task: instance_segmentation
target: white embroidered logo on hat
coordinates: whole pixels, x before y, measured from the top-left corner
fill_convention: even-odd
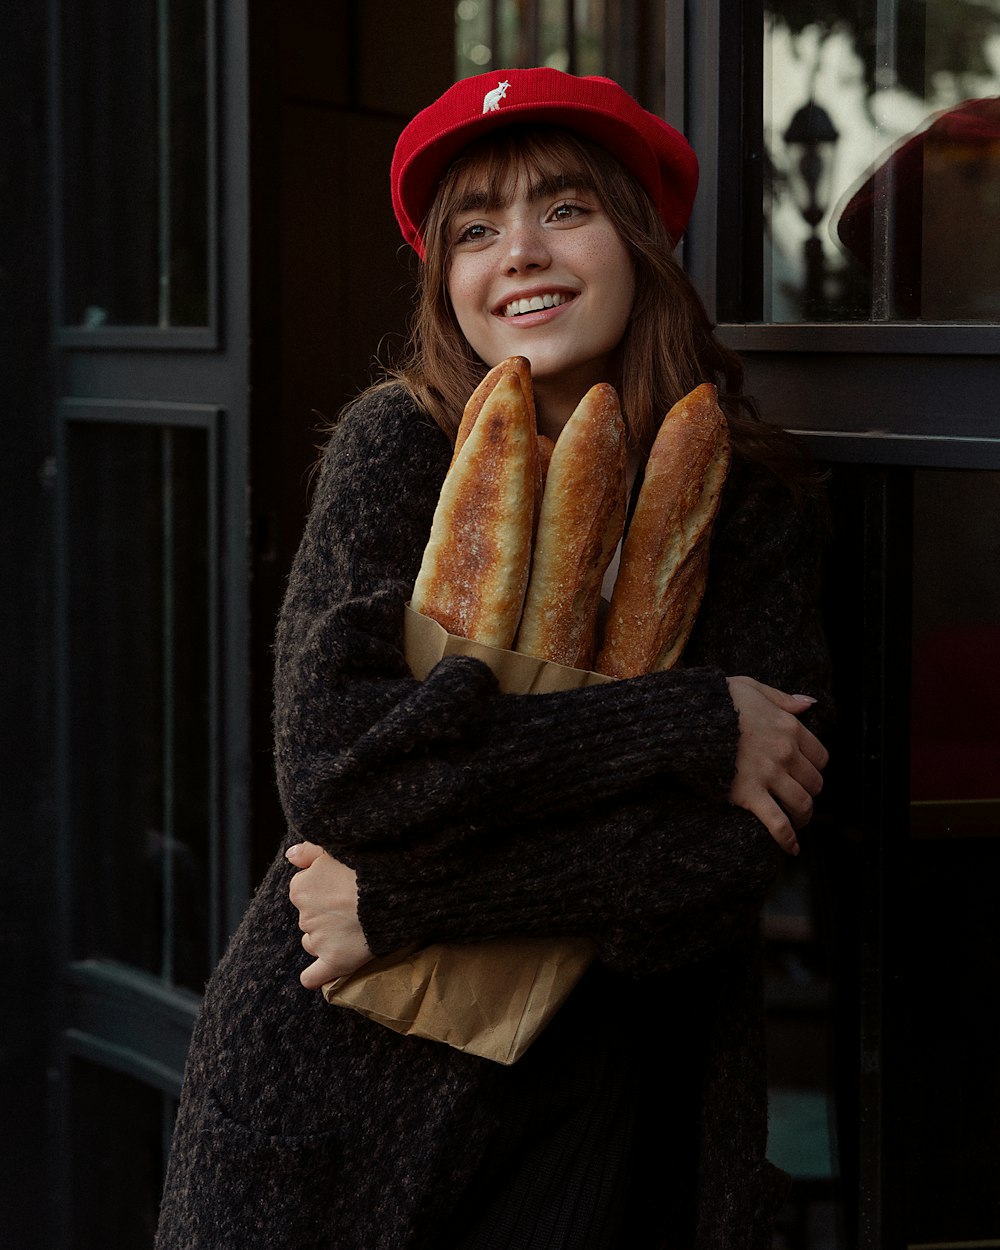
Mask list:
[[[503,100],[510,85],[509,81],[501,81],[497,87],[486,93],[483,102],[482,113],[486,113],[494,111],[498,111],[501,101]]]

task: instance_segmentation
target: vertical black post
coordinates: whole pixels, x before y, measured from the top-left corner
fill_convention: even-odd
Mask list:
[[[858,1250],[884,1250],[899,1244],[900,1220],[886,1176],[892,1103],[893,1005],[897,945],[901,941],[905,902],[901,894],[908,840],[908,800],[912,498],[912,469],[872,468],[865,475],[864,518],[864,579],[862,621],[863,703],[861,775],[861,849],[858,884],[859,1014]]]

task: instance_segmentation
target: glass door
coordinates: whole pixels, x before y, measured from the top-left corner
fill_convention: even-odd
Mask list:
[[[53,303],[57,387],[54,479],[57,497],[55,620],[57,886],[51,1094],[52,1248],[150,1246],[182,1070],[201,989],[248,897],[247,762],[248,674],[247,428],[248,332],[246,30],[242,5],[200,0],[52,0]]]
[[[1000,1093],[992,1051],[996,1028],[995,985],[1000,944],[991,924],[996,892],[998,748],[996,482],[1000,464],[1000,263],[995,226],[1000,199],[1000,4],[995,0],[774,0],[733,5],[685,6],[685,49],[668,57],[668,72],[686,73],[689,131],[702,160],[703,177],[684,257],[726,340],[745,357],[749,387],[766,417],[800,433],[828,472],[833,522],[826,577],[840,714],[821,822],[813,832],[812,864],[795,866],[769,921],[785,986],[771,1016],[776,1039],[798,1032],[802,1062],[781,1067],[779,1091],[814,1099],[779,1098],[771,1138],[778,1145],[815,1140],[830,1147],[827,1160],[808,1150],[787,1154],[799,1197],[785,1227],[787,1245],[882,1250],[1000,1246]],[[828,1027],[811,1034],[802,1012],[810,996]],[[821,1211],[831,1191],[836,1199],[832,1224]],[[825,1197],[816,1163],[829,1163]],[[786,990],[793,971],[802,988]]]
[[[908,1246],[1000,1245],[1000,1075],[995,1042],[1000,1026],[1000,940],[994,920],[1000,905],[1000,590],[996,522],[1000,512],[1000,473],[926,469],[913,473],[913,595],[910,700],[909,838],[899,867],[906,943],[899,943],[897,1043],[893,1053],[898,1064],[889,1118],[890,1164],[896,1168],[903,1229]]]

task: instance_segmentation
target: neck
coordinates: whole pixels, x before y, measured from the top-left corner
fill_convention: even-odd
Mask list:
[[[578,400],[568,399],[564,396],[548,397],[535,385],[534,390],[534,398],[538,431],[555,441],[575,409]]]
[[[609,382],[615,386],[616,379],[610,366],[606,362],[596,369],[590,368],[580,371],[572,377],[547,378],[533,379],[532,384],[538,431],[555,441],[573,413],[580,401],[591,387],[599,382]]]
[[[588,390],[598,383],[608,383],[615,387],[621,398],[621,347],[612,352],[574,364],[564,370],[550,371],[542,369],[540,375],[532,374],[532,385],[539,432],[555,440]]]

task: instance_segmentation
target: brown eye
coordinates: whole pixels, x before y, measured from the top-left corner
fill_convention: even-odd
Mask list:
[[[562,223],[571,221],[577,217],[584,214],[588,211],[580,205],[573,203],[567,201],[556,205],[551,212],[550,217],[551,220]]]
[[[476,242],[481,241],[488,237],[489,231],[488,227],[482,223],[475,222],[467,225],[459,232],[455,240],[456,245],[465,242]]]

